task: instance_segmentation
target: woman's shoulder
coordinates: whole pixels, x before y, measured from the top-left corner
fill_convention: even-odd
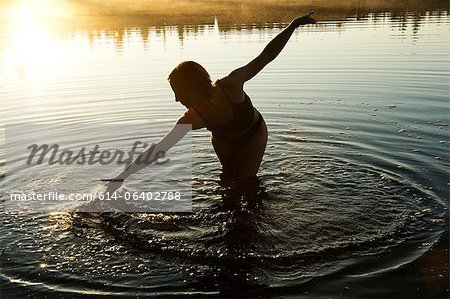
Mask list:
[[[216,80],[216,85],[218,81],[221,84],[223,84],[229,87],[235,88],[237,89],[241,88],[242,90],[243,85],[242,83],[237,76],[232,73],[228,74],[228,75]]]
[[[207,126],[205,121],[195,108],[191,107],[184,113],[178,121],[177,124],[188,124],[192,125],[192,130],[203,128]]]
[[[243,101],[245,97],[244,93],[243,86],[237,78],[231,74],[229,75],[217,80],[215,83],[215,85],[221,88],[229,99],[231,101],[237,103],[239,103]]]

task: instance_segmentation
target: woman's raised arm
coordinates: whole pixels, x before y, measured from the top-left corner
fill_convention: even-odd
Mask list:
[[[281,32],[274,38],[273,38],[260,54],[246,65],[235,70],[231,72],[229,76],[232,77],[239,82],[243,84],[252,78],[262,70],[265,66],[276,58],[282,50],[297,27],[308,24],[314,24],[317,22],[310,16],[314,13],[312,11],[306,15],[295,19]]]

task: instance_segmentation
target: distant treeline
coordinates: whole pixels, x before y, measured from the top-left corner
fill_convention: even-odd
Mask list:
[[[389,12],[395,17],[409,14],[422,15],[428,11],[449,11],[449,0],[280,0],[163,0],[57,0],[41,0],[37,2],[43,7],[47,5],[57,5],[65,8],[66,14],[51,17],[55,19],[69,19],[72,24],[75,17],[77,24],[82,27],[110,29],[133,26],[138,27],[169,25],[200,25],[213,23],[216,18],[224,29],[229,25],[237,26],[252,24],[259,26],[269,23],[287,23],[293,18],[304,14],[311,10],[316,11],[314,16],[318,21],[335,20],[343,20],[349,17],[364,17],[371,13],[380,13]],[[0,12],[20,2],[20,0],[0,0],[3,4],[0,8]]]
[[[315,10],[317,19],[326,20],[336,20],[351,16],[363,16],[372,12],[394,12],[398,13],[413,12],[422,12],[428,10],[449,10],[449,0],[286,0],[282,1],[276,0],[158,0],[149,1],[145,0],[130,1],[126,0],[64,0],[71,3],[76,9],[76,14],[87,16],[140,17],[155,25],[164,24],[187,24],[211,22],[212,17],[216,16],[222,23],[243,24],[267,22],[287,22],[295,16],[302,15],[311,10]]]

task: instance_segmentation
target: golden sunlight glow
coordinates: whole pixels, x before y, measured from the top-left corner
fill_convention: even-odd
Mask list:
[[[57,66],[58,59],[61,58],[61,52],[54,46],[54,42],[51,36],[51,31],[45,18],[51,16],[63,13],[62,7],[57,5],[55,0],[24,0],[11,7],[7,13],[8,19],[7,29],[5,32],[6,38],[5,43],[4,60],[10,64],[10,68],[14,70],[20,76],[28,79],[37,78],[45,74],[45,72]]]
[[[17,3],[10,8],[8,14],[9,19],[24,18],[28,18],[32,17],[34,18],[53,17],[64,16],[68,13],[69,9],[61,3],[63,1],[51,0],[22,0]]]

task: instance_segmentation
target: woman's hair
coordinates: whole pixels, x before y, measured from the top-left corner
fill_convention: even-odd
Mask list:
[[[213,90],[212,86],[210,76],[206,70],[199,64],[193,61],[183,61],[175,67],[168,77],[168,80],[177,84],[180,84],[182,88],[188,88],[193,89],[199,94],[209,99],[212,95]]]

